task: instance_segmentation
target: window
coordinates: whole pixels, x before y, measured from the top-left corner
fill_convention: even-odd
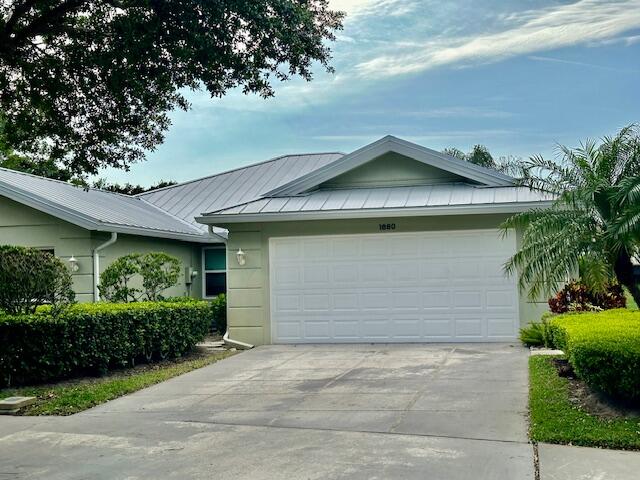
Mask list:
[[[214,297],[222,293],[226,293],[226,246],[208,247],[203,249],[203,292],[205,298]]]

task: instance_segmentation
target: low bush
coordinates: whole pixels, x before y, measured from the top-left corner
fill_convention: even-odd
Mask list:
[[[640,401],[640,312],[623,309],[597,313],[568,314],[556,317],[549,323],[553,344],[564,351],[576,374],[589,385],[610,395],[633,402]]]
[[[69,271],[62,261],[49,253],[38,249],[15,246],[1,245],[0,250],[0,310],[10,314],[33,313],[38,306],[44,304],[50,304],[56,313],[75,301],[75,294],[72,289],[72,279]]]
[[[221,294],[211,300],[207,300],[210,306],[210,330],[212,333],[225,334],[227,326],[226,295]],[[164,300],[168,302],[187,303],[194,303],[202,302],[202,300],[198,300],[191,297],[183,296],[179,297],[170,297]]]
[[[127,304],[109,304],[105,303],[74,305],[54,317],[49,307],[40,308],[35,314],[10,316],[0,316],[0,386],[20,385],[44,382],[79,375],[102,374],[110,369],[131,366],[138,362],[146,362],[160,359],[180,357],[191,350],[210,331],[212,306],[208,301],[184,303],[160,302],[143,302]]]
[[[547,319],[543,318],[541,322],[532,322],[527,326],[520,329],[519,338],[522,343],[526,346],[544,347],[548,347],[552,346],[552,343],[550,327]]]
[[[580,312],[597,311],[622,308],[626,308],[626,298],[623,290],[620,285],[611,285],[602,293],[595,293],[591,291],[584,285],[578,282],[570,282],[553,297],[548,300],[550,310],[554,313],[564,313],[572,311]]]

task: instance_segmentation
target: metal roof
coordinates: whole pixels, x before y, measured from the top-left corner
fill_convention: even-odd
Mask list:
[[[511,186],[515,184],[515,179],[492,169],[480,166],[393,136],[388,135],[340,158],[336,161],[314,170],[304,175],[300,175],[288,182],[266,193],[265,196],[296,195],[317,187],[324,182],[364,164],[381,155],[392,152],[411,158],[417,161],[466,178],[473,182],[488,186]]]
[[[200,229],[206,229],[206,226],[196,222],[195,218],[205,212],[218,210],[245,203],[262,197],[265,193],[306,174],[333,162],[342,157],[343,153],[326,153],[286,155],[248,166],[138,195],[138,198],[142,198],[160,208]],[[224,231],[215,231],[224,236]]]
[[[299,195],[263,198],[228,208],[208,213],[197,219],[202,222],[223,224],[236,222],[296,219],[335,218],[349,218],[396,214],[401,215],[419,214],[486,213],[490,212],[501,213],[514,212],[538,206],[545,206],[554,199],[550,194],[531,190],[525,187],[488,187],[465,184],[439,184],[435,185],[317,190],[305,195]]]
[[[203,234],[202,230],[162,210],[143,199],[96,189],[86,189],[64,182],[6,169],[0,167],[0,195],[42,211],[90,230],[126,233],[156,237],[171,238],[205,243],[225,241],[216,235]]]

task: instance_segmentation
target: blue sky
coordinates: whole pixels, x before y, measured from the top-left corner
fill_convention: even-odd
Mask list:
[[[521,1],[435,0],[330,0],[333,7],[348,12],[345,27],[333,45],[335,74],[330,75],[317,68],[313,83],[296,80],[276,86],[276,97],[266,100],[232,91],[224,99],[212,99],[204,92],[188,93],[194,109],[172,114],[172,126],[163,145],[148,155],[148,161],[133,166],[130,172],[107,171],[102,174],[111,180],[150,184],[162,179],[188,180],[289,153],[331,151],[348,152],[389,133],[439,150],[451,145],[467,151],[476,143],[485,144],[496,157],[509,155],[527,157],[533,154],[553,155],[556,143],[574,146],[582,140],[615,133],[621,126],[640,120],[640,0]]]

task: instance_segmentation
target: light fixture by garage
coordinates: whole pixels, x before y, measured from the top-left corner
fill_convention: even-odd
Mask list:
[[[239,248],[236,254],[237,261],[240,266],[244,266],[246,263],[246,255],[244,251],[240,248]]]

